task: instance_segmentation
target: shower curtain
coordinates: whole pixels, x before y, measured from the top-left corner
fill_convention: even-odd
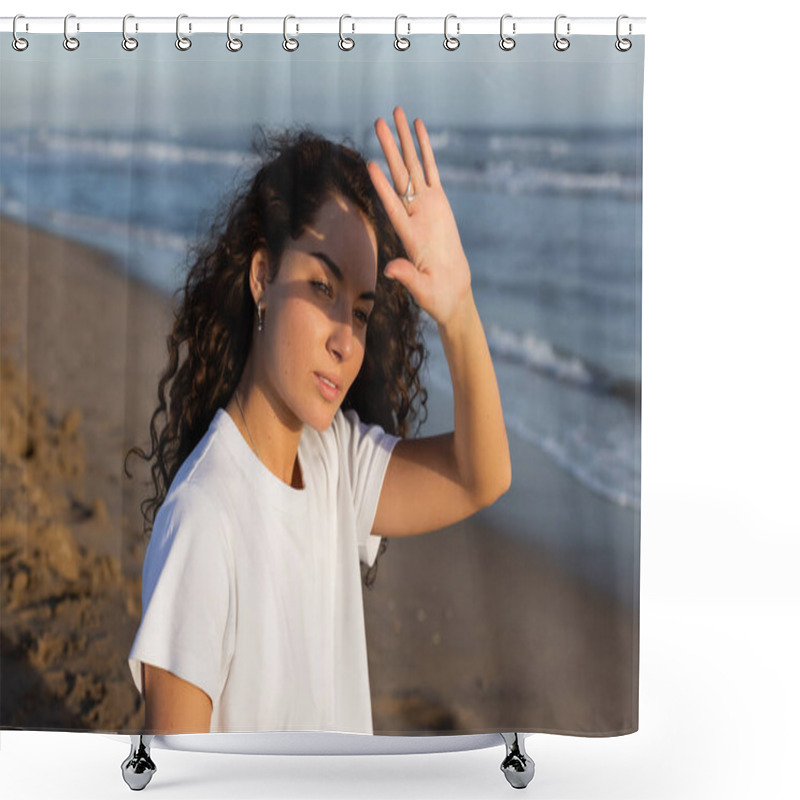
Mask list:
[[[85,33],[71,53],[59,34],[32,35],[26,51],[0,47],[0,320],[2,324],[2,508],[0,728],[135,732],[144,728],[144,705],[128,659],[143,614],[142,573],[148,544],[141,505],[154,492],[149,464],[124,457],[134,447],[147,448],[177,300],[196,247],[260,163],[252,145],[256,132],[305,128],[353,148],[390,173],[372,123],[398,107],[423,120],[469,266],[473,293],[497,378],[512,464],[511,486],[499,499],[459,522],[420,535],[390,538],[379,554],[371,587],[362,583],[349,625],[363,633],[373,734],[422,735],[523,731],[595,736],[628,734],[638,729],[641,347],[641,257],[643,36],[627,52],[616,48],[613,29],[606,35],[576,37],[562,52],[546,34],[520,37],[513,49],[499,48],[497,35],[465,36],[456,50],[443,49],[441,36],[419,35],[402,51],[385,35],[355,35],[352,49],[338,48],[336,35],[303,35],[291,53],[276,34],[245,35],[239,51],[226,48],[224,35],[196,35],[189,49],[178,49],[174,34],[140,34],[138,47],[128,52],[117,33]],[[424,311],[419,318],[427,354],[420,375],[428,399],[410,438],[431,437],[454,429],[454,394],[448,362],[436,322]],[[263,624],[304,628],[289,594],[275,605],[285,614]],[[310,692],[300,669],[290,693]],[[267,663],[256,683],[276,680]]]

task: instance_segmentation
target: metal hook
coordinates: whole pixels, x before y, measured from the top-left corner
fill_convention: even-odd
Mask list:
[[[24,15],[19,14],[14,17],[12,27],[13,39],[12,46],[16,51],[21,52],[27,49],[29,42],[25,39],[18,36],[17,31],[17,20],[20,19],[25,18]]]
[[[240,18],[236,15],[232,15],[228,17],[227,26],[227,38],[226,47],[231,52],[237,52],[242,49],[243,45],[242,40],[232,36],[231,31],[231,20]]]
[[[66,50],[73,51],[79,47],[80,43],[78,39],[74,37],[70,37],[68,34],[68,20],[77,16],[74,14],[67,14],[64,21],[64,40],[63,45]],[[77,30],[79,30],[79,25],[77,25]]]
[[[180,21],[184,18],[188,18],[188,14],[179,14],[176,20],[176,48],[182,51],[188,50],[192,45],[191,39],[181,36],[180,29]],[[191,33],[191,23],[189,29]]]
[[[136,38],[128,37],[126,30],[127,20],[135,17],[131,13],[124,16],[122,24],[122,33],[123,39],[121,44],[122,48],[129,52],[134,51],[138,46],[138,41]],[[137,29],[138,31],[138,24]]]
[[[395,19],[395,38],[394,47],[399,51],[407,50],[411,45],[410,39],[399,36],[399,20],[402,18],[407,19],[407,15],[398,15]],[[410,23],[407,22],[408,34],[410,34]]]
[[[443,45],[447,50],[452,51],[456,50],[460,45],[460,40],[456,37],[449,36],[448,31],[448,23],[451,18],[457,18],[457,14],[449,14],[445,17],[444,24],[444,40]],[[460,31],[460,23],[457,23],[457,36]]]
[[[617,40],[615,44],[616,49],[621,52],[626,52],[631,49],[632,43],[630,39],[620,37],[620,23],[622,19],[628,19],[628,15],[621,15],[617,18],[616,25],[616,36]],[[629,22],[628,29],[629,36],[632,32],[632,26]]]
[[[352,50],[355,44],[354,40],[348,37],[344,37],[343,32],[343,21],[346,19],[352,19],[351,15],[345,14],[340,17],[339,24],[339,40],[338,45],[341,50],[346,51]],[[355,26],[353,22],[352,26],[352,30],[354,33]]]
[[[512,14],[503,14],[500,20],[500,40],[499,45],[502,50],[507,51],[513,50],[517,42],[513,38],[504,34],[504,23],[507,18],[512,18]],[[512,32],[516,34],[516,27],[515,23],[512,23]]]
[[[554,48],[559,51],[562,52],[568,49],[570,45],[569,39],[559,36],[558,29],[558,20],[567,18],[568,15],[560,14],[555,17],[554,28],[555,41],[554,42]],[[570,23],[567,23],[567,36],[570,32]]]
[[[288,52],[294,52],[299,46],[299,40],[287,36],[287,24],[289,19],[295,19],[297,18],[291,15],[287,15],[284,19],[284,23],[283,30],[284,40],[282,44],[283,48]],[[296,26],[296,31],[299,31],[299,25]]]

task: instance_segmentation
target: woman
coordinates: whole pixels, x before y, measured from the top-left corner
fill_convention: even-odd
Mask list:
[[[511,465],[499,394],[486,340],[472,296],[469,268],[423,122],[415,121],[421,164],[403,110],[394,111],[402,156],[384,119],[375,125],[395,189],[373,161],[366,165],[355,152],[313,136],[283,143],[277,157],[263,166],[227,215],[225,233],[192,267],[170,341],[170,364],[159,385],[160,404],[150,425],[153,444],[154,470],[156,517],[144,564],[142,620],[129,657],[132,674],[146,701],[146,731],[161,733],[221,731],[323,730],[372,733],[372,724],[358,559],[371,566],[381,539],[423,533],[449,525],[494,502],[510,486]],[[423,352],[417,329],[417,306],[437,322],[453,382],[455,421],[453,433],[418,439],[402,438],[415,401],[425,402],[418,375]],[[155,417],[165,410],[164,385],[171,379],[170,408],[162,435],[156,436]]]

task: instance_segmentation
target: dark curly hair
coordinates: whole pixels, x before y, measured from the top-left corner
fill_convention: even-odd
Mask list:
[[[383,268],[392,259],[406,255],[366,169],[366,161],[354,148],[332,142],[306,128],[269,133],[258,126],[252,147],[260,161],[256,172],[231,198],[222,202],[206,237],[189,251],[185,286],[177,291],[172,332],[167,336],[168,363],[158,382],[158,405],[150,421],[151,452],[135,446],[125,456],[125,473],[130,477],[126,461],[132,454],[152,463],[151,470],[154,494],[141,503],[145,537],[152,531],[153,523],[180,466],[204,436],[218,408],[226,406],[240,380],[251,347],[255,308],[249,285],[250,264],[257,249],[266,247],[270,266],[269,283],[275,279],[288,236],[296,240],[313,221],[323,203],[336,195],[353,202],[372,226],[378,243],[376,296],[367,331],[365,354],[362,368],[343,401],[342,409],[355,409],[362,421],[381,425],[388,432],[405,438],[409,433],[409,424],[424,412],[427,396],[419,375],[427,355],[421,333],[420,309],[405,288],[383,275]],[[365,585],[371,589],[377,570],[378,559],[363,576]],[[382,538],[378,558],[386,549],[386,538]]]

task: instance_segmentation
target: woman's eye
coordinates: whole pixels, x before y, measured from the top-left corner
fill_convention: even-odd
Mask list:
[[[356,310],[354,314],[359,321],[362,325],[366,326],[369,320],[369,315],[365,312]]]
[[[318,291],[328,297],[332,297],[333,291],[332,287],[329,283],[322,281],[311,281],[311,285],[315,287]]]

